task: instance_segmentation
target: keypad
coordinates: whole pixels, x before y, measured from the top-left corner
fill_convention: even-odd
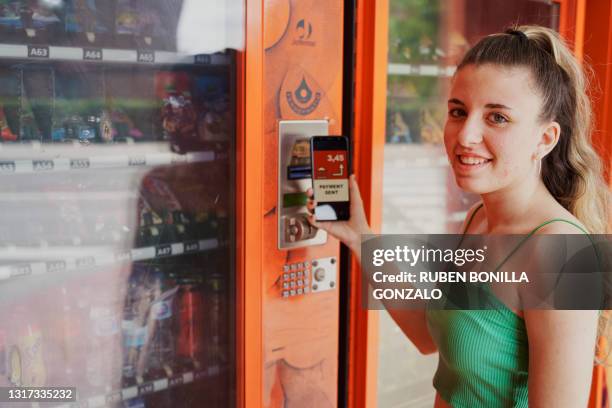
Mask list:
[[[279,283],[280,293],[283,298],[288,298],[296,296],[303,295],[310,293],[310,287],[311,263],[307,261],[303,262],[299,262],[283,265]]]

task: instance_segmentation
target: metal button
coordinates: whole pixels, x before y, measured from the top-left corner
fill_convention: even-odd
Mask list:
[[[298,288],[297,290],[297,294],[299,295],[303,294],[303,290],[302,288]]]
[[[291,279],[295,279],[296,278],[296,274],[297,273],[293,272],[290,274]]]
[[[284,273],[283,275],[283,279],[286,280],[290,279],[289,278],[289,274],[288,273]]]
[[[303,264],[304,263],[300,262],[298,263],[297,264],[297,268],[299,269],[303,269]]]
[[[284,281],[282,285],[283,289],[288,289],[289,285],[287,281]]]
[[[296,282],[295,281],[291,281],[290,283],[290,287],[293,288],[297,287],[296,286]]]
[[[282,292],[282,296],[284,297],[288,297],[289,296],[289,292],[285,290],[285,291]]]
[[[323,268],[319,268],[314,271],[314,279],[319,282],[324,280],[325,278],[325,269]]]
[[[294,271],[297,269],[297,265],[295,264],[291,264],[290,267],[291,270]]]
[[[298,271],[297,273],[297,277],[300,278],[303,276],[303,271]]]
[[[290,269],[289,265],[284,265],[283,267],[283,271],[286,272],[288,272]]]
[[[304,262],[304,267],[307,268],[311,267],[310,266],[310,263],[307,261]]]
[[[305,283],[301,280],[298,280],[297,283],[298,286],[303,286],[304,284]]]
[[[290,292],[290,296],[295,296],[296,295],[296,291],[295,290],[291,290]]]

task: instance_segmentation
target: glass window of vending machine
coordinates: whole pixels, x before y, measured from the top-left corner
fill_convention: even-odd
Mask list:
[[[210,0],[0,0],[0,387],[74,387],[75,399],[54,404],[75,407],[131,407],[174,406],[233,406],[236,398],[235,313],[235,166],[237,119],[237,53],[243,42],[243,2]]]
[[[446,113],[446,98],[452,76],[464,52],[486,34],[502,31],[514,24],[539,24],[559,30],[560,10],[559,3],[534,0],[507,1],[501,0],[430,1],[406,0],[389,0],[389,27],[388,82],[384,171],[382,233],[394,234],[417,233],[456,233],[470,207],[478,197],[462,192],[456,185],[443,147],[443,130]],[[380,315],[379,339],[378,400],[379,406],[390,407],[409,406],[428,407],[433,405],[435,391],[431,384],[437,363],[436,355],[422,356],[386,313]]]

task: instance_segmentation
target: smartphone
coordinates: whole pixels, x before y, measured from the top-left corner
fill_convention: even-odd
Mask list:
[[[314,197],[317,202],[315,214],[318,221],[333,221],[346,220],[350,219],[349,184],[348,139],[344,136],[312,136],[311,141],[311,156],[312,178]]]

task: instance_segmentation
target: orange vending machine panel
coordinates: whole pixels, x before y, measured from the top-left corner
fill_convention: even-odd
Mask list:
[[[263,253],[262,317],[263,365],[263,407],[332,407],[337,405],[339,338],[339,244],[335,239],[311,227],[305,217],[306,189],[311,186],[309,137],[319,134],[340,134],[342,130],[343,46],[343,1],[292,0],[272,0],[264,2],[263,25],[264,29],[263,140]]]

